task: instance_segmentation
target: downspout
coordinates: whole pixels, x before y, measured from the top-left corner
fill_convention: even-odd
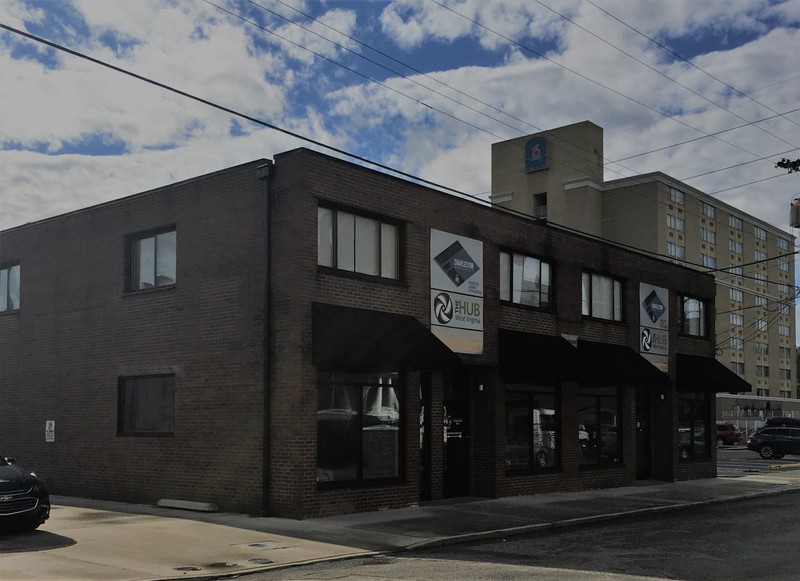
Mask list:
[[[263,182],[264,252],[263,332],[263,343],[262,347],[263,361],[263,392],[262,481],[262,514],[270,516],[271,460],[271,392],[270,388],[272,352],[271,333],[272,311],[271,290],[271,218],[269,197],[270,193],[270,179],[274,171],[274,162],[268,159],[265,164],[258,166],[256,172],[256,177]]]

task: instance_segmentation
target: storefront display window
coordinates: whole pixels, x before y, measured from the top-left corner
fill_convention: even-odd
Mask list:
[[[363,375],[324,374],[320,376],[318,384],[317,439],[317,482],[352,482],[400,477],[401,471],[401,433],[400,426],[401,412],[398,373]]]
[[[704,392],[681,393],[678,399],[678,443],[681,460],[701,458],[710,458],[710,451],[708,433],[708,395]]]
[[[559,453],[557,433],[557,426],[559,425],[555,394],[553,388],[543,387],[526,387],[514,386],[514,390],[509,390],[506,395],[506,465],[509,470],[523,470],[552,468],[558,465]]]
[[[621,464],[622,460],[621,430],[619,409],[620,399],[616,388],[602,388],[584,392],[579,397],[579,419],[578,434],[581,456],[581,466],[600,466]]]

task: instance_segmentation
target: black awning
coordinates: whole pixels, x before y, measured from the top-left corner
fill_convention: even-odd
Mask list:
[[[578,350],[562,337],[499,329],[499,353],[498,360],[500,376],[508,383],[540,383],[546,385],[562,381],[577,380],[582,365]]]
[[[667,386],[671,385],[670,377],[628,346],[582,340],[578,340],[578,350],[581,354],[584,364],[579,382],[586,386]]]
[[[677,388],[681,391],[702,391],[709,388],[715,392],[728,392],[735,393],[752,391],[752,386],[723,364],[712,357],[706,357],[677,353]]]
[[[418,369],[448,368],[460,365],[461,359],[415,318],[411,316],[317,303],[312,304],[313,361],[320,371],[366,372],[371,371],[393,371],[401,368]]]

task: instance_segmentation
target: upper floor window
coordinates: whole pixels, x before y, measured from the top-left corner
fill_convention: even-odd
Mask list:
[[[533,199],[534,197],[534,217],[541,219],[546,220],[548,215],[547,192],[543,192],[545,193],[534,194]]]
[[[781,283],[783,282],[777,284],[779,293],[786,294],[790,293],[789,292],[789,285],[786,283]]]
[[[667,253],[670,257],[682,260],[686,259],[685,258],[685,246],[677,244],[673,242],[667,242]]]
[[[731,215],[729,217],[729,226],[734,229],[738,230],[742,230],[743,226],[743,222],[741,218]]]
[[[787,347],[779,347],[779,357],[784,359],[788,359],[791,358],[791,348]]]
[[[520,304],[538,307],[552,307],[551,296],[551,268],[549,263],[540,259],[515,253],[500,252],[500,299]]]
[[[729,318],[730,325],[735,326],[743,326],[744,322],[744,316],[739,313],[730,313]]]
[[[175,375],[149,375],[151,376],[123,377],[119,378],[118,409],[118,436],[168,436],[174,434],[174,416],[175,406],[174,402],[175,382]]]
[[[789,325],[779,324],[778,326],[779,334],[780,336],[784,336],[786,337],[790,336],[790,327]]]
[[[790,264],[788,260],[780,259],[779,258],[778,264],[779,270],[783,271],[784,272],[789,272],[790,270]]]
[[[760,295],[756,295],[754,298],[755,305],[762,308],[767,309],[768,307],[768,298]]]
[[[744,339],[737,337],[730,337],[730,348],[734,350],[744,350]]]
[[[324,207],[318,207],[318,265],[373,276],[391,279],[399,279],[399,231],[398,226],[347,212]]]
[[[763,319],[757,319],[756,322],[756,328],[758,332],[767,332],[768,330],[768,326],[769,324],[767,320]]]
[[[699,208],[700,214],[706,217],[711,219],[715,219],[715,207],[705,202],[700,201]]]
[[[731,362],[730,365],[731,370],[735,373],[739,375],[743,375],[745,372],[745,364],[742,362]]]
[[[737,276],[743,276],[743,267],[741,266],[734,266],[732,265],[727,269],[730,274]]]
[[[681,328],[683,333],[689,335],[702,337],[706,336],[706,306],[705,301],[690,297],[685,296],[681,298],[681,310],[680,314],[681,318]]]
[[[685,228],[685,220],[677,217],[671,214],[667,214],[667,227],[678,231],[683,232]]]
[[[670,201],[671,201],[677,204],[684,204],[684,199],[685,197],[683,192],[677,189],[672,187],[668,187],[668,193]]]
[[[755,344],[756,352],[757,354],[764,355],[768,355],[769,353],[769,347],[768,343],[762,342],[758,342],[758,340]]]
[[[174,226],[163,229],[135,235],[128,237],[128,258],[127,291],[134,291],[176,285],[176,231]]]
[[[758,285],[765,286],[768,284],[768,278],[765,274],[757,272],[753,274],[753,277]]]
[[[742,242],[731,239],[729,239],[729,250],[735,253],[742,254],[743,252],[743,246]]]
[[[582,278],[582,315],[617,321],[622,321],[622,283],[618,280],[610,277],[597,274],[584,272]]]
[[[729,295],[731,300],[734,301],[742,302],[743,300],[744,295],[743,291],[738,289],[730,288],[729,291]]]
[[[782,238],[778,237],[778,245],[780,249],[785,251],[789,251],[789,240]]]
[[[755,238],[762,241],[766,241],[767,239],[767,231],[757,226],[754,226],[754,234]]]
[[[700,234],[701,240],[710,244],[716,244],[716,236],[715,231],[700,227]]]
[[[766,261],[767,259],[767,253],[761,250],[755,250],[754,253],[754,257],[756,261]]]
[[[716,258],[706,254],[701,254],[701,262],[702,266],[709,268],[716,268]]]
[[[12,311],[20,309],[20,264],[12,264],[0,267],[0,312]]]

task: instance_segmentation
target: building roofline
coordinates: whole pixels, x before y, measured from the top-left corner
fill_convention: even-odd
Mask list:
[[[267,163],[270,161],[265,158],[260,158],[204,174],[195,176],[182,180],[147,190],[127,195],[74,210],[8,228],[0,231],[1,234],[43,224],[52,221],[62,219],[66,217],[85,213],[106,207],[125,202],[138,197],[156,193],[168,189],[180,186],[219,175],[236,171],[250,165]]]
[[[653,182],[658,182],[678,188],[684,193],[688,193],[699,200],[706,201],[730,214],[743,218],[750,222],[766,228],[774,232],[778,231],[794,240],[794,235],[780,227],[776,226],[731,205],[686,183],[660,171],[656,171],[604,182],[603,191]]]

